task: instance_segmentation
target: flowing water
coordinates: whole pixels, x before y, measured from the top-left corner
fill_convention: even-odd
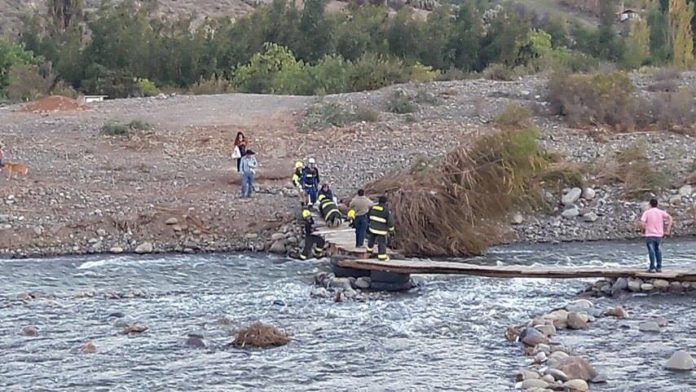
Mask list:
[[[507,342],[503,335],[506,325],[525,323],[530,317],[568,303],[589,281],[572,280],[518,279],[509,280],[453,276],[424,276],[422,287],[405,294],[392,294],[375,301],[338,303],[310,297],[312,275],[322,267],[313,264],[259,256],[237,255],[168,256],[148,257],[123,256],[0,261],[2,284],[0,291],[0,391],[374,391],[441,390],[456,391],[506,391],[514,388],[513,375],[526,361],[517,345]],[[600,319],[586,331],[562,331],[558,340],[588,357],[610,382],[592,389],[610,391],[696,391],[696,380],[692,374],[677,374],[662,369],[663,362],[678,348],[695,349],[693,296],[656,295],[598,300],[598,307],[622,303],[634,317],[628,320]],[[644,261],[642,245],[634,243],[596,243],[500,248],[474,262],[576,265],[602,264],[623,265]],[[244,350],[227,347],[232,329],[257,320],[273,323],[293,334],[290,345],[270,350]],[[664,265],[696,268],[696,242],[667,242]],[[673,323],[662,334],[650,335],[638,332],[635,322],[653,316],[664,316]],[[120,334],[122,322],[146,324],[150,330],[134,337]],[[184,343],[189,333],[204,335],[208,348],[188,348]],[[39,327],[39,337],[23,337],[20,330],[29,324]],[[80,348],[87,341],[95,342],[97,354],[82,354]],[[40,297],[24,304],[17,296],[30,291]]]

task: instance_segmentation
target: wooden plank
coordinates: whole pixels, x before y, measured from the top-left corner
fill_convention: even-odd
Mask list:
[[[344,222],[337,227],[329,228],[326,224],[315,210],[312,215],[317,223],[313,234],[321,236],[328,244],[329,253],[333,255],[346,255],[355,256],[363,258],[368,257],[368,253],[366,248],[355,248],[355,230],[349,226],[348,222]],[[397,252],[388,248],[387,253],[391,256],[396,256]]]
[[[583,278],[615,278],[622,277],[655,278],[669,280],[696,281],[696,271],[682,270],[670,270],[659,273],[647,273],[644,269],[628,268],[574,267],[530,266],[513,265],[501,266],[490,266],[451,262],[439,262],[420,260],[397,260],[381,261],[377,259],[346,259],[338,261],[339,267],[413,274],[453,274],[505,278],[547,278],[560,279]]]

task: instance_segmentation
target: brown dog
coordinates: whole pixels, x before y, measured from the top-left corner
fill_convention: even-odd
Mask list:
[[[2,168],[8,178],[16,177],[17,174],[24,176],[26,176],[28,172],[28,168],[25,164],[15,163],[6,162]]]

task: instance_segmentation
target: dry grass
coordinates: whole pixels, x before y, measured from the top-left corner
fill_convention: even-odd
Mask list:
[[[451,152],[436,164],[430,165],[418,162],[418,167],[392,175],[386,176],[368,185],[365,190],[371,194],[388,194],[396,225],[396,246],[407,254],[438,256],[452,255],[463,256],[480,254],[501,236],[500,226],[504,217],[513,210],[519,210],[537,205],[539,192],[529,189],[535,186],[533,179],[542,171],[545,161],[538,149],[536,129],[505,130],[495,134],[481,137],[468,149],[460,148]]]
[[[510,104],[496,117],[495,121],[498,126],[505,127],[524,128],[532,126],[532,119],[533,113],[529,108],[516,104]]]
[[[657,193],[668,185],[668,177],[654,166],[647,157],[645,152],[646,148],[643,143],[638,142],[619,152],[612,158],[599,163],[595,169],[595,175],[598,181],[611,184],[620,183],[623,185],[624,197],[631,199],[641,199],[648,195]]]
[[[249,347],[256,348],[266,348],[283,346],[289,343],[291,339],[288,334],[272,325],[265,324],[261,322],[256,322],[248,326],[239,330],[235,338],[231,343],[231,345],[239,348],[245,348]]]

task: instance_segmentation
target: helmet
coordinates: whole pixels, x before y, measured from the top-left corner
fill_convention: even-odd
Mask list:
[[[311,216],[311,212],[307,209],[303,209],[302,213],[302,217],[305,219]]]
[[[347,214],[348,219],[352,220],[355,219],[355,211],[354,209],[350,209]]]
[[[295,169],[299,169],[304,167],[304,163],[301,161],[297,161],[295,164]]]
[[[322,194],[318,196],[318,201],[321,201],[327,197],[323,194]]]
[[[316,163],[314,158],[309,158],[308,163],[310,164],[314,164]]]

